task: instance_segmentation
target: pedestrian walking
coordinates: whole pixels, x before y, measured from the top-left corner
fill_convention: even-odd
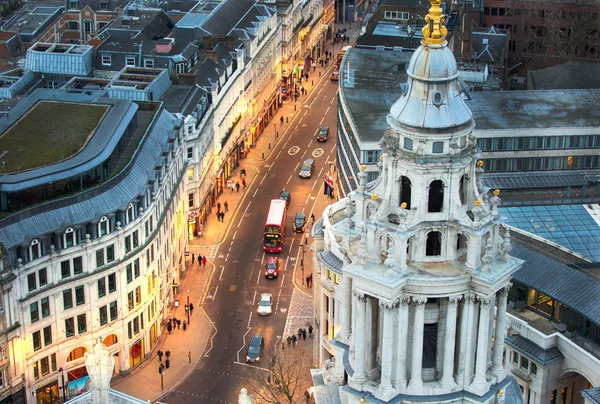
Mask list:
[[[292,338],[292,342],[294,346],[297,344],[297,339],[296,335],[293,335]]]
[[[168,349],[165,353],[165,355],[168,361],[170,359],[171,353]]]
[[[287,342],[288,346],[290,346],[292,342],[292,340],[291,336],[288,336],[287,338]]]
[[[313,329],[312,325],[309,325],[308,331],[309,333],[309,337],[312,338],[312,335]]]
[[[189,307],[190,313],[191,316],[193,313],[194,306],[193,303],[190,303]]]
[[[229,206],[227,201],[225,201],[224,204],[224,208],[225,212],[228,212],[228,206]]]
[[[221,210],[221,204],[219,201],[217,204],[217,211],[220,212]]]
[[[198,262],[200,266],[202,263],[202,258],[203,258],[200,254],[198,257]]]
[[[242,181],[242,185],[245,190],[246,187],[246,181],[244,178]]]
[[[305,279],[306,283],[307,288],[308,287],[310,286],[309,283],[310,279],[308,275],[307,275]]]
[[[193,252],[192,255],[192,264],[194,264],[195,256]]]
[[[235,187],[236,187],[236,191],[239,191],[240,187],[240,186],[239,182],[236,182]]]
[[[311,219],[313,223],[315,222],[315,218],[314,213],[311,213]]]
[[[302,336],[302,337],[305,341],[306,339],[307,332],[306,329],[303,329]]]
[[[313,278],[312,274],[313,273],[309,274],[309,287],[312,287],[313,282]]]
[[[178,328],[181,329],[182,328],[182,324],[180,320],[178,320]]]
[[[183,325],[183,329],[185,332],[187,328],[187,324],[185,320],[184,320]]]
[[[280,122],[283,126],[284,120],[283,114],[280,118]]]
[[[168,334],[171,334],[172,328],[171,322],[170,321],[167,325],[167,328]]]
[[[223,211],[221,214],[221,221],[224,222],[225,213]]]
[[[206,266],[206,262],[207,262],[206,256],[204,256],[202,260],[202,263],[204,267]]]
[[[301,326],[298,330],[298,338],[301,338],[303,330],[303,329]]]
[[[184,307],[185,312],[187,315],[188,309],[189,311],[189,307],[188,304],[185,304]]]
[[[157,355],[160,363],[161,361],[162,363],[163,352],[160,350],[157,351]]]
[[[222,212],[218,211],[217,210],[216,215],[219,222],[220,220],[220,213]]]

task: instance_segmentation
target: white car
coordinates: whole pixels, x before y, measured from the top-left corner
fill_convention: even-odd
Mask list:
[[[260,315],[271,315],[272,313],[272,295],[267,293],[263,293],[265,294],[261,294],[257,310],[257,314]]]

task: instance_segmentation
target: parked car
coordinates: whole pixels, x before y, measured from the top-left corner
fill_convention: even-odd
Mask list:
[[[286,202],[286,206],[289,206],[289,204],[291,200],[291,193],[287,191],[282,191],[279,196],[279,199],[285,200]]]
[[[265,268],[265,278],[277,278],[279,270],[279,260],[277,257],[272,256],[268,257],[267,262]]]
[[[264,294],[261,294],[257,310],[257,314],[263,316],[272,314],[272,295],[267,293],[262,293]]]
[[[263,353],[264,345],[264,339],[260,336],[253,336],[248,348],[247,352],[246,361],[248,363],[254,363],[260,361]]]
[[[325,126],[323,127],[321,127],[317,136],[317,140],[320,142],[326,142],[329,136],[330,132],[329,127]]]
[[[296,213],[293,225],[294,232],[304,232],[304,230],[306,222],[306,216],[303,212],[299,212],[297,213]]]
[[[306,160],[305,160],[300,170],[299,175],[301,178],[305,178],[310,179],[314,170],[315,170],[315,164],[313,159],[308,159]]]

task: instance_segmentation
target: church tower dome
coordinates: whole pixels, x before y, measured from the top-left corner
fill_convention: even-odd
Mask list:
[[[439,0],[431,0],[421,45],[413,54],[408,69],[408,79],[402,95],[393,105],[387,118],[388,127],[381,139],[380,177],[368,184],[364,165],[358,174],[359,187],[345,198],[327,208],[322,217],[323,242],[315,242],[322,274],[336,273],[340,280],[334,283],[321,274],[323,301],[328,301],[328,317],[319,319],[321,324],[329,324],[322,344],[335,350],[335,368],[329,362],[326,380],[343,380],[345,371],[349,384],[340,389],[343,403],[402,401],[440,403],[523,403],[516,380],[505,374],[503,361],[507,292],[512,274],[521,267],[522,261],[510,256],[510,234],[498,212],[500,190],[488,190],[481,183],[482,165],[472,132],[475,126],[471,112],[465,104],[455,59],[447,47],[446,30]]]

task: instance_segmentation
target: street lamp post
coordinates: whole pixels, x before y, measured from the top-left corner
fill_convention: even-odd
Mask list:
[[[61,373],[62,385],[62,390],[63,402],[66,402],[66,394],[65,387],[64,372],[62,367],[57,370]]]
[[[190,299],[189,294],[190,290],[188,288],[187,293],[187,307],[188,307],[187,312],[187,316],[188,326],[190,323]]]

